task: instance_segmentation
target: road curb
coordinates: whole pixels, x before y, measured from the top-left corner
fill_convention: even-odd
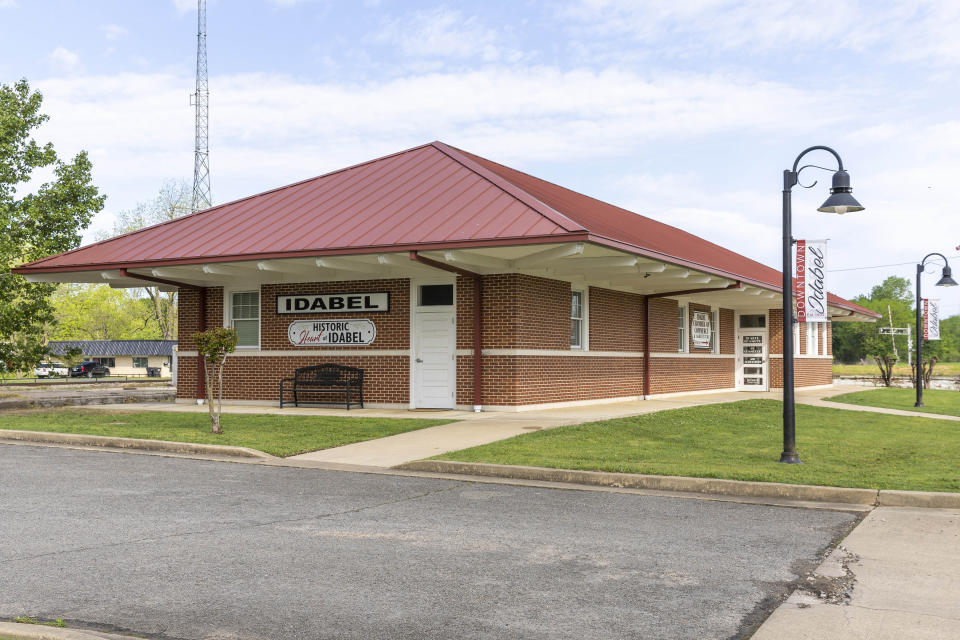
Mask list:
[[[9,638],[13,640],[140,640],[134,637],[101,632],[74,629],[51,627],[43,625],[4,622],[0,622],[0,637]]]
[[[879,493],[878,506],[935,508],[946,509],[960,509],[960,493],[906,491],[892,490],[881,490]]]
[[[274,459],[271,455],[261,451],[245,447],[166,441],[143,439],[62,433],[15,430],[0,430],[0,439],[28,442],[82,446],[91,446],[179,453],[267,459]]]
[[[433,460],[422,460],[402,464],[395,468],[407,470],[486,476],[584,484],[615,487],[759,498],[774,498],[788,500],[841,503],[873,506],[877,504],[877,489],[867,489],[817,486],[715,479],[556,469],[476,463],[468,463]]]
[[[960,509],[960,493],[865,489],[732,480],[555,469],[534,467],[432,460],[420,460],[397,465],[395,469],[414,471],[572,483],[623,488],[644,489],[737,497],[774,498],[787,500],[854,504],[871,506]]]

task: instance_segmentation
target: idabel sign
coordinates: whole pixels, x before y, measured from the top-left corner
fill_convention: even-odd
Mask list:
[[[372,321],[365,319],[326,321],[302,320],[291,323],[288,329],[288,337],[291,343],[296,346],[359,346],[372,344],[376,337],[376,326]]]
[[[377,292],[373,293],[315,294],[291,295],[277,295],[277,314],[332,313],[382,312],[389,311],[389,292]]]
[[[795,287],[797,318],[797,322],[824,322],[829,320],[827,312],[827,291],[825,282],[826,264],[826,241],[796,240],[796,266]]]

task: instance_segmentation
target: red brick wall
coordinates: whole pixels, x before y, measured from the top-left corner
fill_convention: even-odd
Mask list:
[[[670,358],[652,358],[651,365],[651,394],[677,393],[697,390],[732,389],[735,385],[735,360],[731,358],[702,358],[684,357]]]
[[[409,349],[410,284],[408,279],[388,280],[361,280],[342,282],[267,285],[261,286],[261,350],[284,350],[297,351],[319,349],[316,345],[300,347],[291,344],[288,337],[288,327],[294,320],[344,320],[364,318],[372,320],[376,324],[377,337],[371,345],[348,347],[338,346],[334,348],[361,352],[365,350]],[[352,292],[376,292],[387,291],[390,295],[389,311],[373,313],[367,312],[327,314],[289,314],[277,315],[276,310],[276,296],[298,294],[330,294]]]
[[[643,351],[643,296],[639,295],[592,287],[589,290],[589,349],[595,351]]]
[[[410,301],[408,279],[266,285],[261,288],[261,350],[291,352],[283,356],[233,356],[227,360],[225,399],[277,401],[279,380],[290,375],[295,368],[328,361],[364,368],[366,397],[369,402],[404,404],[409,402],[409,356],[364,356],[364,350],[408,350]],[[483,405],[520,405],[642,395],[644,358],[615,356],[487,355],[484,359]],[[484,349],[522,349],[569,350],[570,283],[517,274],[500,274],[483,277]],[[392,309],[387,313],[336,314],[338,318],[369,317],[377,323],[377,340],[367,347],[351,347],[348,356],[305,355],[287,340],[287,327],[292,320],[317,318],[311,314],[276,316],[275,295],[295,293],[335,293],[346,291],[390,291]],[[591,287],[589,291],[589,349],[595,351],[643,351],[643,296]],[[655,394],[728,388],[734,387],[734,359],[690,356],[651,359],[651,392]],[[676,300],[657,298],[651,300],[651,351],[657,353],[677,352]],[[457,277],[457,349],[471,350],[473,346],[473,280]],[[198,293],[184,289],[180,299],[180,340],[183,351],[191,350],[197,325]],[[797,360],[797,384],[829,384],[829,360]],[[472,355],[457,356],[457,404],[472,405]],[[720,308],[720,353],[732,356],[735,350],[735,312]],[[178,397],[196,398],[195,358],[180,357]],[[223,291],[219,288],[207,289],[207,327],[221,325],[223,317]],[[771,353],[779,351],[779,316],[776,309],[769,314]],[[779,373],[782,360],[771,360],[771,385],[776,387]],[[710,311],[708,305],[688,304],[690,316],[696,310]],[[692,348],[691,354],[710,352]]]
[[[735,354],[736,345],[735,340],[736,331],[735,322],[735,311],[731,309],[721,309],[719,310],[720,334],[720,354],[731,355]]]
[[[649,300],[650,308],[650,349],[652,353],[663,352],[678,352],[678,328],[677,324],[678,304],[676,300],[661,298],[653,298]]]
[[[639,357],[539,356],[484,356],[484,383],[483,392],[484,404],[497,405],[520,405],[587,400],[642,395],[643,371],[643,359]]]

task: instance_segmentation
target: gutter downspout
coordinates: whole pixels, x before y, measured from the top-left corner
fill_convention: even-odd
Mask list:
[[[651,394],[650,384],[651,378],[650,362],[651,364],[650,349],[650,317],[649,304],[651,299],[698,293],[705,293],[715,291],[722,291],[742,288],[742,281],[738,281],[725,287],[703,288],[648,294],[643,296],[644,302],[644,330],[643,334],[644,366],[643,394],[645,400],[649,399]]]
[[[142,280],[148,282],[162,284],[179,288],[198,291],[198,331],[205,331],[207,306],[206,295],[206,287],[150,276],[132,273],[124,268],[119,270],[123,277]],[[205,362],[198,352],[197,359],[197,404],[202,405],[206,398],[205,379]]]
[[[472,279],[474,284],[473,319],[473,412],[480,412],[482,408],[482,314],[481,310],[482,298],[482,279],[480,274],[428,258],[419,255],[417,251],[413,250],[408,253],[411,260],[437,269],[458,274]]]

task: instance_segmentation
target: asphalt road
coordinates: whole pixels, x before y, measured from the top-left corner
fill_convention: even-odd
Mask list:
[[[67,619],[72,625],[121,630],[162,638],[348,639],[515,638],[531,639],[738,638],[763,618],[800,569],[813,566],[820,551],[854,523],[853,514],[587,491],[571,491],[392,476],[371,475],[42,447],[0,445],[0,619],[23,615]]]

